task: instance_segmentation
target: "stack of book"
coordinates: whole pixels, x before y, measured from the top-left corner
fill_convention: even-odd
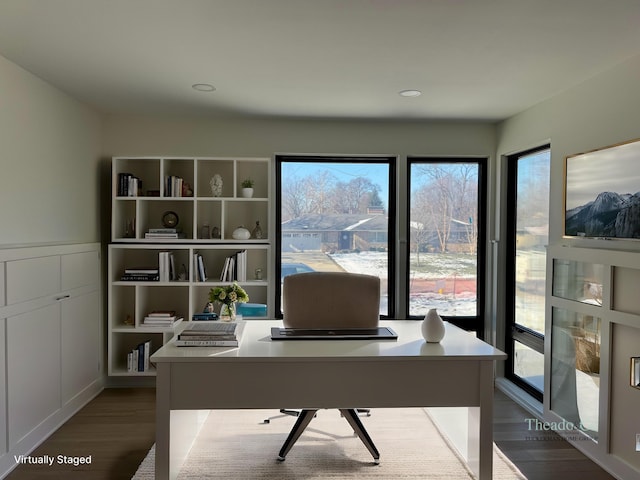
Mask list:
[[[175,311],[152,311],[145,316],[142,323],[143,326],[154,327],[173,327],[180,323],[184,318],[177,316]]]
[[[141,195],[142,189],[142,181],[137,177],[130,173],[119,173],[118,175],[117,196],[127,196],[132,197]]]
[[[230,322],[203,321],[190,323],[178,336],[175,342],[176,346],[195,346],[214,347],[218,346],[237,347],[239,343],[243,326],[243,322]]]
[[[200,253],[196,252],[193,256],[193,266],[195,274],[194,277],[197,281],[203,282],[207,280],[207,275],[205,266],[203,258]]]
[[[166,282],[176,280],[177,276],[176,272],[174,256],[173,252],[165,251],[161,251],[159,254],[159,280],[162,282]]]
[[[185,234],[181,230],[177,228],[150,228],[145,234],[145,239],[172,239],[185,238]]]
[[[165,182],[164,197],[183,197],[183,187],[184,181],[181,177],[173,175],[165,176]]]
[[[241,250],[226,258],[220,277],[220,281],[246,281],[247,277],[246,273],[247,269],[247,250]]]
[[[127,368],[128,372],[147,372],[150,368],[149,358],[151,353],[151,340],[144,342],[137,345],[127,356]]]
[[[126,268],[123,275],[121,277],[121,281],[159,281],[159,269],[152,267],[135,267],[131,268]]]

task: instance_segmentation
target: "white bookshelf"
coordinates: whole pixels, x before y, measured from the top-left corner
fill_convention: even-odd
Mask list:
[[[132,372],[127,371],[127,353],[144,341],[151,340],[153,352],[173,337],[175,327],[163,328],[143,326],[143,319],[151,310],[173,310],[187,322],[196,312],[201,312],[208,301],[209,290],[215,286],[230,283],[220,281],[220,275],[226,258],[242,250],[246,251],[246,280],[239,282],[249,294],[250,302],[267,304],[267,317],[273,317],[272,293],[270,285],[271,233],[270,216],[271,158],[191,157],[114,157],[112,161],[112,217],[108,264],[108,375],[113,376],[154,376],[156,371]],[[143,266],[159,267],[159,252],[171,252],[174,261],[176,277],[167,281],[139,281],[121,280],[125,269]],[[149,229],[163,228],[163,214],[168,211],[175,212],[179,218],[177,228],[181,229],[182,238],[144,238]],[[170,176],[179,177],[190,186],[189,196],[171,196],[166,179]],[[258,221],[260,225],[263,238],[233,239],[233,231],[241,225],[251,232]],[[135,192],[129,192],[120,185],[124,173],[137,177],[143,185]],[[201,281],[194,266],[194,254],[201,255],[207,275],[207,281]],[[209,180],[217,173],[223,178],[222,194],[214,197]],[[254,196],[244,199],[240,183],[247,178],[254,180]],[[209,226],[209,238],[203,238],[202,229],[205,224]],[[210,238],[214,228],[219,232],[219,238]],[[255,269],[261,269],[261,280],[255,278]]]

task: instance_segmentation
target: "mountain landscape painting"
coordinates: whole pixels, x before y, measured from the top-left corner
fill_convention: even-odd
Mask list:
[[[570,156],[566,158],[565,219],[565,235],[587,237],[640,239],[640,141],[636,141],[591,152]]]

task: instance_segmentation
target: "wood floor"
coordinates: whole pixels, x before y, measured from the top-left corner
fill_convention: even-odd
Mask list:
[[[86,466],[55,465],[49,468],[38,465],[20,465],[5,478],[9,480],[27,480],[73,478],[88,480],[129,480],[154,442],[155,429],[154,425],[155,393],[153,389],[136,388],[132,389],[107,389],[65,424],[30,455],[34,456],[49,455],[86,456],[91,455],[92,465]],[[498,446],[529,480],[608,480],[613,478],[567,443],[551,436],[533,441],[525,419],[532,417],[501,392],[496,391],[494,421],[494,440]]]

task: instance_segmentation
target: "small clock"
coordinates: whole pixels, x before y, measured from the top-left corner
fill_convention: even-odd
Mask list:
[[[176,212],[172,211],[165,211],[162,217],[162,223],[164,227],[169,228],[174,228],[178,225],[179,221],[179,218]]]

